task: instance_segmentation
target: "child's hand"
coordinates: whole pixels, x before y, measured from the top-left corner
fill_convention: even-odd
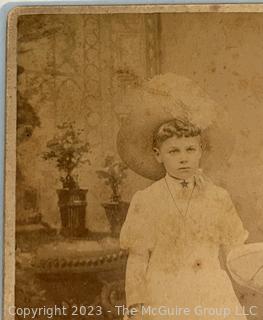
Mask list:
[[[123,320],[142,320],[142,303],[137,303],[139,304],[135,304],[129,307],[129,312],[127,313],[125,313]]]
[[[124,315],[123,320],[142,320],[142,317],[141,312],[136,313],[135,315],[131,315],[129,316],[126,314]]]

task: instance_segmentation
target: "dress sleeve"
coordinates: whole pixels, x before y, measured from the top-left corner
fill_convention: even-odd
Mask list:
[[[151,251],[155,245],[155,227],[153,210],[151,209],[152,205],[151,200],[144,195],[143,191],[137,191],[133,197],[130,204],[126,219],[122,227],[120,235],[120,247],[123,249],[128,249],[131,251],[143,251],[147,250]]]
[[[222,227],[221,242],[224,246],[227,252],[233,248],[233,247],[244,244],[248,237],[249,233],[244,227],[242,222],[237,212],[229,194],[225,191],[223,203],[224,208],[222,218],[223,218],[222,223]]]
[[[143,197],[143,193],[139,191],[133,197],[123,226],[120,235],[120,247],[123,249],[129,249],[129,254],[126,269],[125,291],[126,293],[126,305],[129,306],[139,303],[145,303],[146,293],[146,279],[145,279],[149,261],[150,253],[154,246],[155,237],[154,232],[154,222],[150,220],[151,214],[150,203]]]

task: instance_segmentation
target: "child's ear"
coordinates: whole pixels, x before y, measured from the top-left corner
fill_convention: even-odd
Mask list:
[[[200,144],[202,152],[205,152],[209,150],[209,144],[208,140],[204,137],[202,137],[201,140]]]
[[[156,160],[160,163],[162,163],[162,162],[159,149],[155,147],[153,149],[155,156]]]

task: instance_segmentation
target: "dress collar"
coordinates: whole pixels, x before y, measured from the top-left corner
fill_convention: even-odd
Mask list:
[[[179,190],[192,188],[195,182],[195,178],[194,176],[189,179],[181,179],[173,177],[169,174],[167,172],[165,178],[168,184],[174,186],[172,187]]]
[[[184,180],[182,179],[175,178],[166,173],[165,178],[168,184],[172,186],[174,190],[180,190],[184,189],[182,185],[183,180],[184,181],[189,184],[186,187],[191,189],[194,185],[195,184],[196,189],[200,191],[203,191],[209,182],[211,182],[211,180],[203,173],[202,169],[198,169],[198,170],[194,176],[189,179]]]

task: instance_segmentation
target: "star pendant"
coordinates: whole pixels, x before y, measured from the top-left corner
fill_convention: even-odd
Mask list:
[[[181,184],[183,188],[187,188],[188,186],[188,182],[184,180],[181,182]]]

